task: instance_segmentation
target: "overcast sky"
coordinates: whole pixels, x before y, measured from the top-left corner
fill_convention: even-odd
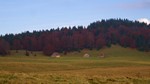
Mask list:
[[[122,18],[122,19],[126,18],[130,20],[136,20],[140,18],[150,18],[150,0],[0,0],[0,34],[13,33],[20,33],[25,31],[29,31],[47,29],[61,27],[66,26],[81,25],[86,26],[92,22],[95,21],[103,19],[118,18]]]

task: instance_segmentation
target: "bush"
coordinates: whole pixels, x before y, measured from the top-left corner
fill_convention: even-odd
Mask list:
[[[30,55],[28,51],[26,51],[25,55],[28,56]]]

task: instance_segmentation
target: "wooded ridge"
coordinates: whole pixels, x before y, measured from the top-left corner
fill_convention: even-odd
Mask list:
[[[141,51],[150,51],[150,25],[148,25],[144,23],[140,23],[137,21],[132,21],[125,19],[108,19],[110,20],[105,20],[97,21],[92,23],[88,26],[86,27],[82,26],[66,27],[59,28],[55,29],[36,31],[31,32],[27,31],[19,34],[7,34],[3,36],[0,36],[0,55],[4,55],[9,54],[9,50],[15,50],[38,51],[42,51],[46,55],[50,55],[54,52],[61,52],[65,53],[73,51],[79,51],[83,49],[91,49],[89,50],[96,49],[100,49],[104,47],[111,47],[111,44],[117,44],[123,47],[128,47],[140,50]]]

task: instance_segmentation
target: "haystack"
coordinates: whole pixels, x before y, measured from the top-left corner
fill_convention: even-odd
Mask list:
[[[83,57],[85,58],[89,58],[90,56],[90,55],[86,53],[86,55],[85,53]]]
[[[60,56],[60,54],[56,52],[55,52],[50,56],[52,57],[59,58]]]

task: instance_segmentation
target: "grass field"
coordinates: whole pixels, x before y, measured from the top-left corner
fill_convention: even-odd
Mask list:
[[[27,56],[24,55],[25,51],[21,51],[16,54],[13,50],[11,55],[10,56],[0,57],[0,84],[150,84],[150,52],[139,52],[139,51],[127,48],[123,48],[118,46],[113,46],[110,48],[105,48],[98,51],[96,50],[88,51],[90,50],[84,50],[80,52],[82,53],[75,52],[69,53],[66,55],[62,54],[60,58],[55,58],[44,56],[40,52],[36,52],[37,56],[36,57],[31,55],[27,57]],[[84,53],[89,53],[91,57],[89,58],[83,58]],[[101,53],[105,53],[105,57],[103,59],[97,56]]]

